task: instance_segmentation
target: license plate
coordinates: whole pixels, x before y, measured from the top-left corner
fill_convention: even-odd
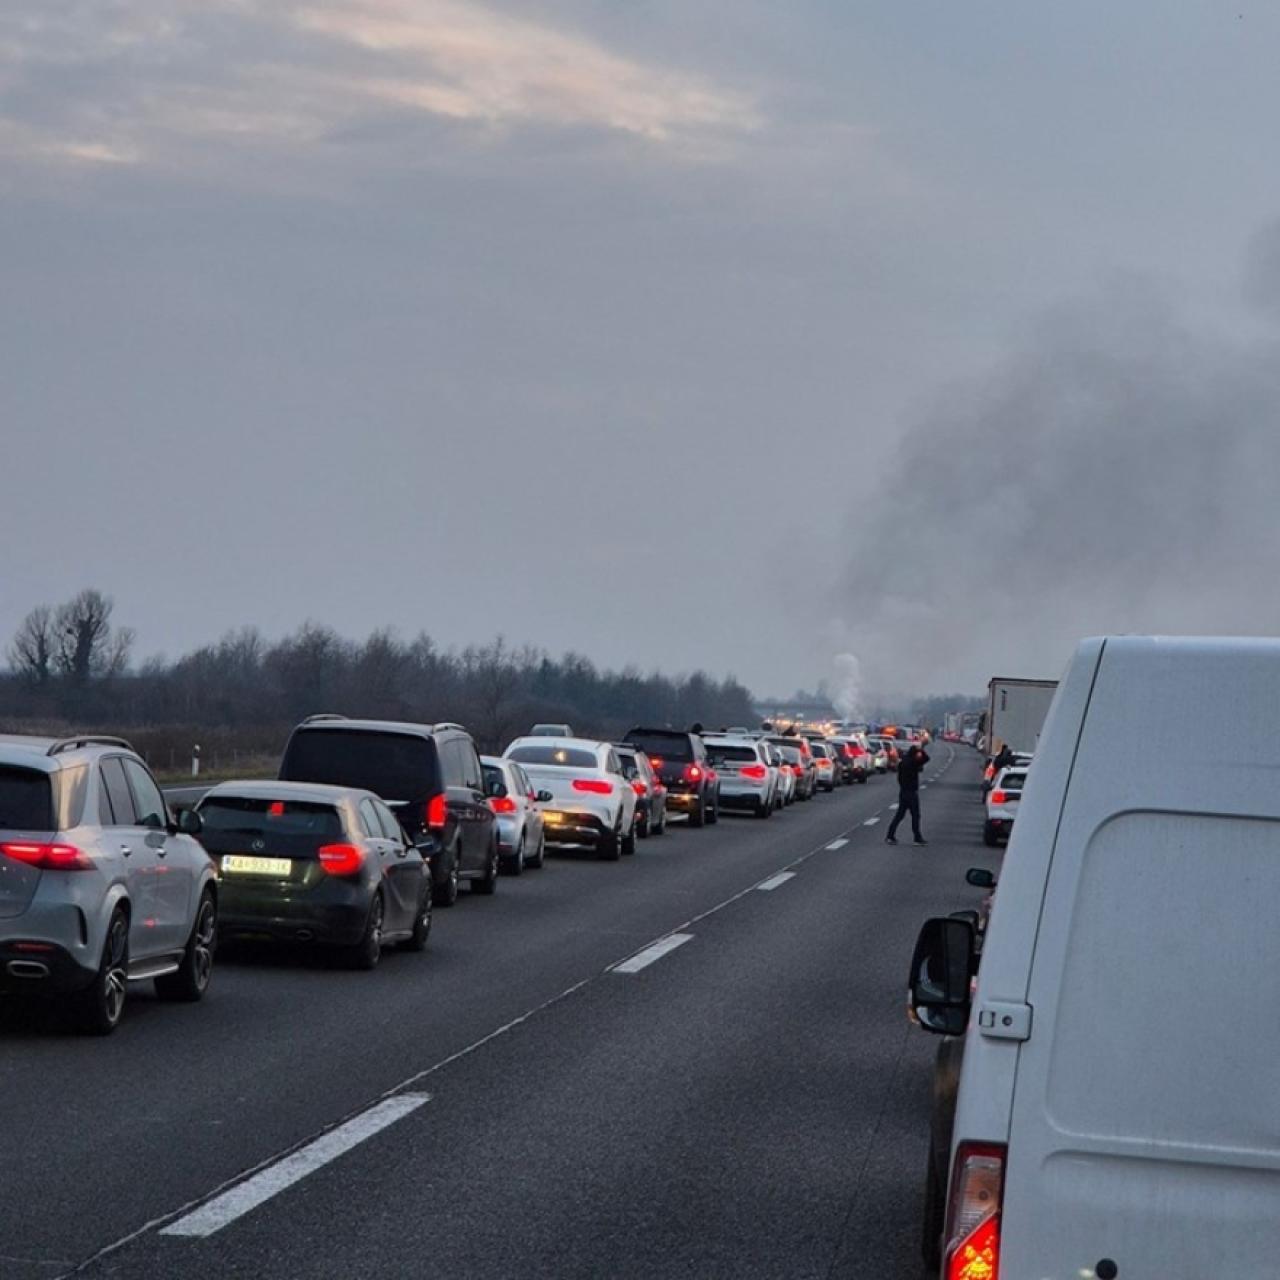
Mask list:
[[[560,813],[552,811],[544,812],[544,821],[551,825],[558,825],[564,823],[564,815]]]
[[[240,855],[224,855],[221,862],[221,868],[224,873],[262,876],[280,878],[289,878],[292,870],[292,860],[285,858],[269,858]]]

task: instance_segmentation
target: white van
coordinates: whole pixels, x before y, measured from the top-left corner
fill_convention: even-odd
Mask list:
[[[1280,640],[1115,638],[1087,640],[1078,649],[1050,710],[1004,864],[974,988],[973,925],[960,917],[927,921],[913,958],[910,996],[918,1019],[932,1031],[965,1037],[943,1045],[962,1049],[940,1252],[946,1280],[999,1276],[1006,1280],[1163,1280],[1211,1276],[1229,1280],[1273,1280],[1280,1272],[1280,740]],[[1228,726],[1232,749],[1209,762],[1184,748],[1210,725]]]

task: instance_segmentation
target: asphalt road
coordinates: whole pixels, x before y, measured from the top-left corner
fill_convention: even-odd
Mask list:
[[[891,777],[835,792],[764,821],[727,815],[717,827],[692,832],[679,823],[619,864],[567,854],[437,916],[426,954],[388,953],[375,973],[348,972],[324,960],[274,953],[222,960],[203,1005],[163,1005],[138,986],[119,1032],[105,1042],[75,1038],[50,1015],[0,1010],[0,1279],[34,1280],[70,1274],[172,1280],[215,1277],[827,1277],[877,1275],[917,1278],[920,1187],[926,1147],[931,1038],[907,1025],[903,1000],[910,947],[923,917],[972,903],[963,870],[996,861],[981,845],[976,756],[937,746],[923,802],[928,849],[882,842],[896,790]],[[612,967],[672,934],[686,939],[634,973]]]

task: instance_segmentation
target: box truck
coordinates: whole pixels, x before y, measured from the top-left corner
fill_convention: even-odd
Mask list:
[[[1005,745],[1015,752],[1033,753],[1057,686],[1057,681],[1029,679],[993,678],[989,684],[989,698],[984,729],[987,754],[997,755]]]

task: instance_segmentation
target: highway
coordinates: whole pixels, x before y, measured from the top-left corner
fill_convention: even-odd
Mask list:
[[[975,754],[937,744],[922,798],[928,849],[882,841],[897,791],[891,775],[798,805],[767,821],[726,815],[716,827],[692,832],[679,822],[618,865],[569,854],[437,916],[426,954],[389,953],[371,974],[288,953],[223,955],[204,1004],[164,1006],[138,986],[117,1035],[99,1042],[69,1035],[51,1013],[0,1012],[0,1085],[4,1099],[3,1167],[23,1173],[5,1180],[2,1280],[41,1280],[70,1274],[136,1280],[230,1277],[840,1277],[921,1275],[918,1244],[933,1039],[908,1024],[904,1009],[909,949],[925,916],[975,904],[963,871],[998,857],[981,846]]]

